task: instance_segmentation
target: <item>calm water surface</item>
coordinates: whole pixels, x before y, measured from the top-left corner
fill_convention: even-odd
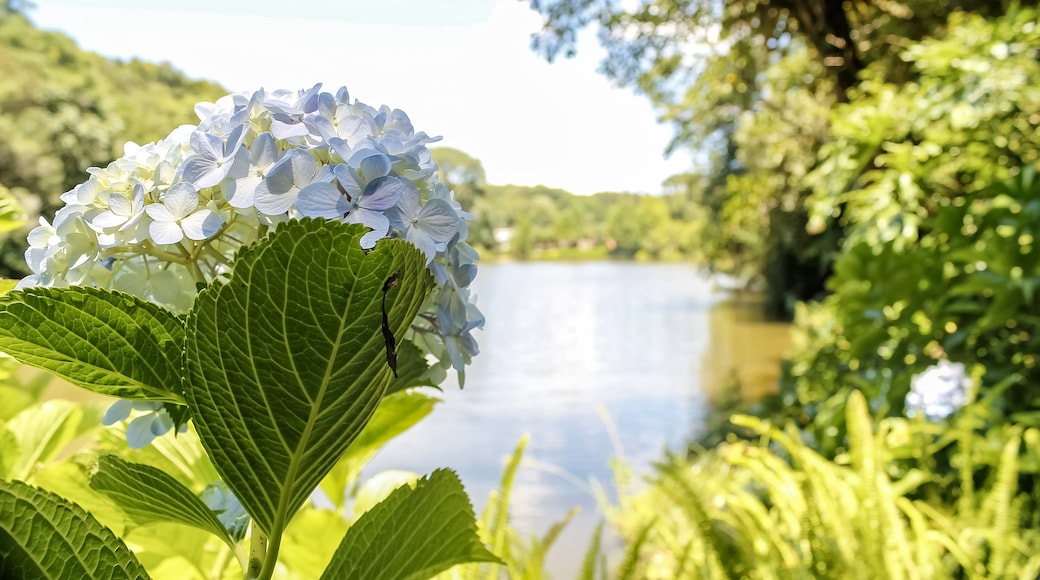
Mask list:
[[[465,389],[460,391],[452,378],[444,384],[443,401],[428,418],[387,446],[367,469],[366,474],[394,468],[427,473],[440,466],[457,469],[479,512],[499,480],[504,462],[524,433],[531,437],[518,477],[511,506],[513,523],[525,537],[542,533],[575,505],[583,509],[550,553],[549,567],[555,578],[573,578],[599,514],[588,485],[594,480],[613,492],[610,460],[619,454],[603,415],[616,425],[625,458],[638,470],[645,470],[668,447],[679,450],[701,427],[708,406],[701,370],[710,341],[709,318],[712,308],[722,297],[703,274],[688,265],[609,263],[518,263],[481,266],[477,282],[478,303],[488,320],[483,331],[477,334],[481,349],[467,373]]]

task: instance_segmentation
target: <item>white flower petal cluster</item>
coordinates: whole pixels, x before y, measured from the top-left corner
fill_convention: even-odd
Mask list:
[[[966,372],[965,366],[961,363],[953,363],[947,360],[941,360],[938,364],[927,368],[923,373],[913,376],[911,380],[911,391],[906,395],[905,404],[907,416],[912,417],[922,414],[931,421],[945,419],[967,403],[969,390],[972,386],[973,382]]]
[[[378,109],[351,99],[345,87],[332,94],[317,86],[299,91],[278,90],[228,95],[215,102],[196,105],[200,124],[179,127],[163,140],[141,146],[128,143],[123,156],[104,168],[90,168],[88,180],[61,196],[65,204],[50,223],[44,220],[30,234],[26,259],[33,273],[21,281],[18,287],[88,285],[125,291],[183,313],[191,306],[199,283],[209,283],[228,275],[235,250],[258,239],[280,222],[303,216],[364,224],[371,230],[361,241],[367,249],[384,237],[409,240],[423,252],[439,286],[413,324],[408,337],[436,358],[442,370],[452,367],[461,373],[478,350],[471,332],[485,320],[472,301],[469,288],[476,271],[477,253],[466,243],[468,215],[437,177],[437,168],[426,145],[439,139],[415,131],[406,113],[383,106]]]

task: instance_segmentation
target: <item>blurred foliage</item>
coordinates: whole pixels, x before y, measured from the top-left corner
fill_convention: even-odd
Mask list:
[[[1040,533],[1034,524],[1027,527],[1022,508],[1029,495],[1017,485],[1020,462],[1040,460],[1040,432],[1009,427],[992,440],[984,440],[957,426],[949,431],[966,435],[962,439],[941,433],[924,420],[884,419],[875,425],[864,398],[855,391],[849,397],[846,411],[850,432],[850,450],[833,462],[804,443],[798,432],[778,429],[754,417],[738,416],[733,419],[756,436],[756,440],[728,442],[690,461],[672,456],[657,466],[647,489],[622,493],[619,504],[610,507],[607,516],[625,541],[627,550],[615,576],[620,579],[754,578],[1035,578],[1040,571]],[[906,470],[902,457],[906,447],[924,453],[941,444],[958,446],[956,455],[969,463],[971,445],[992,449],[997,469],[977,485],[972,479],[958,481],[964,500],[950,506],[921,499],[923,487],[945,475],[923,463]]]
[[[967,12],[990,18],[1002,15],[1009,5],[1003,1],[865,0],[857,3],[822,0],[643,0],[626,4],[606,0],[531,0],[531,5],[545,16],[543,28],[532,46],[550,59],[574,52],[579,31],[593,26],[607,52],[600,70],[614,81],[644,93],[676,132],[670,149],[689,148],[699,162],[700,186],[691,194],[704,211],[698,246],[713,270],[742,280],[748,287],[765,289],[770,310],[777,315],[790,315],[797,301],[821,298],[844,234],[843,223],[829,216],[810,224],[808,199],[817,189],[818,174],[830,174],[828,143],[841,137],[841,128],[829,123],[830,107],[860,98],[861,86],[875,81],[893,86],[912,85],[919,73],[903,55],[906,49],[929,35],[942,35],[950,14],[963,21]],[[940,113],[906,122],[926,123]]]
[[[624,492],[610,519],[627,543],[617,576],[637,578],[734,577],[987,577],[1036,578],[1040,569],[1040,390],[1040,336],[1040,262],[1036,248],[1040,215],[1040,15],[1032,2],[816,1],[667,1],[535,0],[548,19],[538,46],[552,56],[572,45],[577,29],[595,22],[608,49],[605,73],[646,93],[677,131],[674,147],[691,147],[702,154],[703,170],[681,177],[706,217],[699,242],[713,269],[767,287],[777,310],[795,310],[794,343],[777,395],[752,403],[735,402],[718,414],[740,410],[751,414],[722,427],[718,421],[690,457],[669,458],[657,468],[645,492]],[[965,364],[974,384],[969,404],[944,420],[905,419],[905,402],[913,377],[942,359]]]
[[[822,304],[801,307],[790,379],[784,387],[784,404],[813,419],[805,425],[822,440],[840,441],[841,423],[842,385],[862,388],[875,410],[901,415],[911,376],[943,357],[978,368],[983,391],[1000,387],[1004,393],[993,403],[1004,419],[1040,424],[1040,400],[1034,390],[1040,379],[1037,303],[1040,298],[1040,260],[1035,249],[1040,221],[1040,179],[1035,175],[1040,148],[1040,65],[1037,60],[1040,33],[1035,9],[1027,9],[990,22],[970,14],[954,16],[948,36],[914,45],[903,55],[918,75],[916,82],[900,86],[864,82],[863,97],[836,108],[832,116],[836,139],[824,150],[825,160],[814,177],[818,182],[812,210],[818,219],[841,219],[849,235],[828,286],[832,293]]]
[[[0,180],[22,204],[32,225],[38,214],[50,217],[58,206],[58,196],[85,180],[87,167],[105,165],[122,153],[125,142],[147,143],[165,136],[171,127],[197,121],[192,108],[199,101],[213,101],[227,91],[213,82],[190,80],[166,63],[157,65],[136,60],[119,63],[82,50],[66,35],[35,28],[10,2],[0,13]],[[0,277],[20,277],[24,272],[24,231],[6,237],[0,252]]]

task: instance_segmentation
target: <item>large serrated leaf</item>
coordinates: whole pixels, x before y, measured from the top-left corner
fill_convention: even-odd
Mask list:
[[[481,562],[502,563],[479,541],[473,509],[457,475],[449,470],[437,470],[427,478],[421,479],[414,488],[404,485],[362,516],[348,531],[321,578],[331,580],[425,580],[457,564]]]
[[[51,579],[88,579],[111,580],[148,578],[147,574],[134,555],[114,533],[100,524],[88,512],[56,495],[19,482],[0,481],[0,578]]]
[[[0,349],[23,363],[49,371],[79,386],[100,394],[129,399],[144,399],[183,404],[180,388],[181,356],[184,332],[182,319],[154,304],[128,294],[89,287],[63,288],[34,288],[13,292],[0,299]]]
[[[107,454],[100,456],[96,472],[91,475],[90,487],[106,496],[139,525],[167,521],[191,526],[212,533],[233,549],[235,543],[216,514],[197,496],[170,475],[151,466],[127,462],[114,455]]]
[[[360,238],[367,230],[360,225],[304,219],[284,224],[270,236],[239,253],[230,280],[202,291],[187,319],[186,362],[186,395],[199,436],[222,477],[263,531],[277,535],[365,426],[392,380],[392,342],[384,332],[401,339],[434,285],[423,254],[406,241],[382,240],[367,254],[360,246]]]

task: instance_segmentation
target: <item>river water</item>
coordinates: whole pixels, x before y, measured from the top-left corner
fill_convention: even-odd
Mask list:
[[[442,402],[427,419],[386,446],[366,470],[366,475],[390,468],[427,473],[438,467],[451,467],[459,473],[480,514],[489,492],[496,488],[507,457],[525,433],[531,438],[513,490],[511,521],[524,538],[542,534],[574,506],[582,509],[549,553],[548,570],[557,579],[574,577],[593,529],[601,517],[591,488],[602,487],[613,497],[611,458],[622,457],[638,472],[646,472],[667,448],[680,451],[701,430],[710,406],[706,379],[720,383],[742,366],[740,352],[759,352],[753,342],[762,335],[746,308],[731,308],[705,275],[685,264],[598,263],[533,263],[482,265],[476,283],[479,304],[488,321],[477,335],[482,350],[468,371],[464,390],[459,390],[453,376],[443,386]]]

